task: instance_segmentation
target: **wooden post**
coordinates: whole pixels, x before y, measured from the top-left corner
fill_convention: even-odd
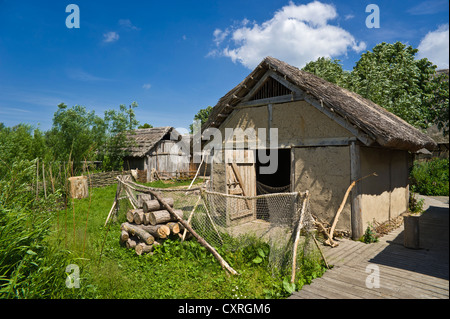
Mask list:
[[[362,217],[361,204],[361,186],[358,182],[352,191],[351,196],[351,229],[352,239],[356,240],[360,238],[363,234],[364,230],[363,229]],[[355,181],[361,178],[360,148],[354,140],[350,144],[350,165],[351,175],[350,177],[351,181]],[[334,234],[329,234],[332,236]]]
[[[290,152],[291,157],[290,170],[291,170],[290,174],[291,174],[290,178],[291,188],[290,186],[290,191],[293,192],[295,191],[295,148],[293,147],[291,147]]]
[[[39,184],[39,158],[37,158],[36,167],[36,200],[38,200],[38,196]]]
[[[44,162],[42,162],[42,169],[43,181],[44,195],[45,199],[47,199],[46,186],[45,173],[45,169]]]
[[[404,216],[404,246],[407,248],[415,249],[419,249],[420,247],[420,241],[419,220],[420,216],[418,215],[410,215],[408,216]]]
[[[52,191],[53,195],[55,192],[54,183],[52,173],[51,165],[49,166],[50,180],[51,178]]]
[[[107,217],[105,222],[104,226],[106,226],[108,222],[112,215],[112,213],[114,209],[118,210],[118,199],[120,194],[121,188],[121,184],[120,180],[117,186],[115,198],[113,204]]]

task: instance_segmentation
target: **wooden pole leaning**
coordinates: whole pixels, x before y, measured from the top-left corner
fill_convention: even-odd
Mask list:
[[[303,227],[303,221],[305,213],[307,203],[309,200],[309,191],[307,190],[303,201],[300,215],[298,224],[296,230],[296,234],[294,243],[293,248],[293,257],[292,266],[291,283],[294,283],[296,272],[296,268],[297,250],[299,242],[300,236],[300,232]]]
[[[171,215],[175,219],[185,227],[197,240],[201,245],[205,247],[208,251],[212,253],[215,258],[217,259],[221,266],[229,272],[234,275],[239,275],[220,255],[207,241],[197,234],[195,230],[182,218],[181,218],[174,212],[173,208],[168,205],[155,191],[149,190],[143,191],[149,193],[154,196],[154,198],[158,200]]]

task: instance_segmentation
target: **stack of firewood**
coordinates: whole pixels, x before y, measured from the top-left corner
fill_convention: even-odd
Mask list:
[[[139,208],[128,210],[126,217],[128,222],[122,223],[120,241],[128,248],[135,249],[136,254],[140,255],[152,252],[155,246],[159,244],[170,236],[177,236],[182,237],[185,229],[182,224],[172,217],[168,211],[167,212],[157,199],[152,199],[148,196],[144,195],[139,198]],[[162,198],[168,205],[173,208],[174,202],[173,198]],[[182,210],[173,210],[180,218],[184,218]]]

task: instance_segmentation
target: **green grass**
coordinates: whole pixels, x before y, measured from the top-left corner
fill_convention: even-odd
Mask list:
[[[126,200],[121,201],[122,206],[118,218],[104,227],[105,220],[115,197],[116,185],[89,190],[89,197],[84,199],[69,199],[67,205],[57,196],[44,202],[34,203],[32,207],[20,203],[20,199],[32,201],[33,195],[25,199],[15,183],[0,183],[3,191],[0,196],[0,253],[0,298],[103,298],[108,299],[121,298],[134,299],[205,298],[209,299],[238,298],[283,298],[289,296],[293,289],[298,289],[313,278],[320,275],[320,270],[324,269],[320,262],[311,258],[299,260],[298,265],[302,269],[294,286],[287,283],[288,276],[278,273],[273,274],[267,267],[267,245],[255,238],[249,246],[232,251],[223,247],[217,247],[218,252],[240,275],[234,276],[227,273],[213,256],[194,239],[182,242],[177,238],[168,239],[151,254],[139,256],[119,243],[120,225],[125,220]],[[66,267],[70,264],[76,264],[80,270],[80,288],[66,288]],[[172,187],[189,185],[191,181],[163,183]],[[11,206],[5,206],[1,198],[10,197]],[[161,187],[161,182],[147,184],[154,187]],[[29,174],[33,174],[33,166],[29,166]],[[24,192],[28,185],[23,184]],[[12,189],[18,194],[11,194]]]

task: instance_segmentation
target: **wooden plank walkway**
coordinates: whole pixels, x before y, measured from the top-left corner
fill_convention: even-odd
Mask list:
[[[426,210],[420,218],[420,249],[416,250],[405,248],[403,244],[403,225],[390,233],[380,238],[379,243],[367,244],[347,239],[340,239],[338,247],[323,246],[324,253],[329,264],[335,265],[320,278],[314,279],[310,285],[306,285],[299,291],[291,295],[288,299],[449,299],[449,210],[448,199],[424,197]],[[366,287],[366,279],[370,276],[375,274],[372,269],[365,270],[369,267],[378,267],[379,273],[379,287]]]

